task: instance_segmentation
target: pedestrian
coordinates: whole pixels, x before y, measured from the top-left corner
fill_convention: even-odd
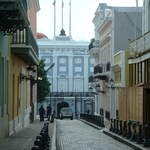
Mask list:
[[[55,118],[55,113],[56,113],[54,109],[53,114]]]
[[[40,121],[44,121],[45,110],[42,104],[41,107],[39,109]]]
[[[51,112],[51,106],[50,103],[47,107],[47,120],[49,121],[50,120]]]

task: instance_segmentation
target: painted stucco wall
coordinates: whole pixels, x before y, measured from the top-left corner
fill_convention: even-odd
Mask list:
[[[9,94],[8,87],[9,87],[8,82],[9,81],[8,78],[8,58],[9,48],[8,46],[9,40],[7,36],[3,36],[5,35],[2,33],[0,33],[0,137],[3,137],[8,135],[8,105],[7,107],[8,101],[8,92]]]

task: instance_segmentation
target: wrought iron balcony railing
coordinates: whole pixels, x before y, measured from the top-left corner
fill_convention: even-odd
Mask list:
[[[89,76],[89,83],[94,82],[94,77],[93,76]]]
[[[24,46],[30,47],[36,54],[38,57],[39,53],[38,50],[38,46],[35,39],[33,34],[30,28],[28,27],[23,30],[16,30],[18,31],[14,33],[12,39],[12,44],[19,45],[23,47]]]
[[[103,72],[103,67],[99,64],[95,66],[94,69],[94,74],[101,73]]]
[[[15,31],[19,29],[23,29],[23,28],[29,25],[29,22],[27,14],[27,0],[0,0],[0,19],[1,17],[0,26],[0,31],[1,31],[7,34],[17,32]]]
[[[131,54],[131,57],[135,58],[141,56],[141,55],[146,53],[149,52],[150,46],[150,31],[146,33],[140,37],[130,43],[130,49],[132,50],[130,56]]]
[[[93,48],[99,48],[100,46],[100,41],[98,40],[93,39],[89,45],[89,50],[91,50]]]

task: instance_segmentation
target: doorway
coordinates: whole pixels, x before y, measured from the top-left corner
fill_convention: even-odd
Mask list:
[[[144,114],[144,118],[143,122],[144,124],[149,123],[150,123],[150,89],[149,88],[145,88],[147,89],[144,89],[144,109],[143,110]]]

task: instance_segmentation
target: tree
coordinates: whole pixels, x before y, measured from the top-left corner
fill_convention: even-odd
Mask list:
[[[50,90],[50,85],[51,85],[48,80],[47,75],[47,71],[44,69],[45,65],[45,60],[42,59],[42,61],[41,59],[39,65],[37,69],[38,78],[40,77],[41,80],[38,80],[37,83],[37,96],[38,102],[39,102],[43,101],[48,94],[49,94]]]

